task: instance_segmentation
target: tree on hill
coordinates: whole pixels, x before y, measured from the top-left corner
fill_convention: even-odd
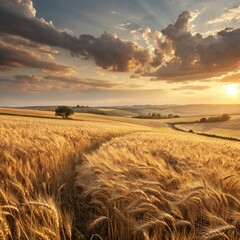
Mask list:
[[[223,121],[227,121],[231,119],[231,116],[230,115],[225,113],[226,114],[223,114],[220,116],[220,120]]]
[[[66,119],[70,117],[69,116],[73,115],[74,113],[73,109],[70,108],[66,106],[58,106],[55,110],[55,116],[61,116],[61,117]]]
[[[157,115],[155,114],[157,113],[152,113],[152,118],[154,118],[155,119]]]
[[[202,118],[201,117],[200,122],[203,123],[207,122],[207,119],[206,118]]]
[[[222,114],[222,115],[214,117],[205,118],[205,117],[200,119],[200,121],[198,122],[203,123],[210,123],[214,122],[227,121],[231,119],[231,116],[228,114]]]

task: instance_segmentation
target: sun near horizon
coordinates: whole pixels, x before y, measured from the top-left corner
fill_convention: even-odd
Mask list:
[[[69,1],[13,0],[5,1],[1,0],[0,5],[1,20],[0,25],[0,106],[57,105],[61,104],[70,105],[110,106],[144,104],[228,104],[240,104],[239,87],[240,71],[239,30],[240,1],[228,1],[220,0],[217,4],[207,1],[165,1],[151,0],[147,2],[143,0],[119,1],[115,0],[93,1]]]
[[[227,84],[225,88],[226,94],[232,96],[238,96],[240,93],[240,91],[239,84]]]

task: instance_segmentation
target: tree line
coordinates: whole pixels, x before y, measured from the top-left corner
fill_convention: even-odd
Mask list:
[[[203,117],[205,118],[201,118],[199,122],[202,123],[207,123],[216,122],[227,121],[231,119],[231,116],[230,115],[225,113],[226,114],[223,114],[220,116],[211,117],[207,118]]]
[[[161,119],[176,118],[180,118],[180,116],[179,115],[169,114],[166,116],[159,113],[148,113],[148,115],[141,114],[137,116],[133,117],[135,118],[146,119]]]

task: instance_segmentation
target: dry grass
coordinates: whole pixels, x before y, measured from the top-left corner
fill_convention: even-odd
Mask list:
[[[131,124],[103,122],[94,123],[85,121],[81,122],[4,116],[0,117],[0,239],[79,239],[138,240],[176,239],[180,240],[195,239],[239,239],[240,225],[240,144],[238,143],[187,134],[163,128],[157,129],[152,129]]]

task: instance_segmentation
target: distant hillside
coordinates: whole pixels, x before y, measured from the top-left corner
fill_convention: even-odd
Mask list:
[[[117,107],[115,108],[119,109],[137,114],[146,114],[155,112],[156,113],[161,113],[162,115],[175,114],[183,116],[205,115],[218,115],[224,113],[235,114],[239,114],[240,112],[240,104],[232,104],[234,105],[228,104],[197,104],[193,105],[139,105],[131,106]]]
[[[235,114],[236,114],[240,113],[240,104],[229,105],[225,104],[224,105],[222,104],[197,104],[195,105],[186,105],[176,106],[164,109],[164,111],[168,113],[172,113],[184,115],[204,115],[202,114],[209,115],[216,115],[224,113]]]
[[[112,116],[132,117],[140,115],[148,115],[148,113],[159,113],[163,115],[173,114],[183,116],[190,116],[213,115],[218,115],[223,113],[236,114],[240,114],[240,104],[194,104],[190,105],[144,105],[122,106],[96,107],[78,107],[72,106],[75,112],[84,113],[90,113],[103,115]],[[39,110],[54,111],[57,106],[30,106],[28,107],[17,108],[20,109],[30,109]]]
[[[106,115],[111,116],[116,116],[129,117],[133,117],[138,115],[138,112],[133,109],[121,109],[115,108],[117,109],[111,108],[100,108],[98,109],[104,111]]]

